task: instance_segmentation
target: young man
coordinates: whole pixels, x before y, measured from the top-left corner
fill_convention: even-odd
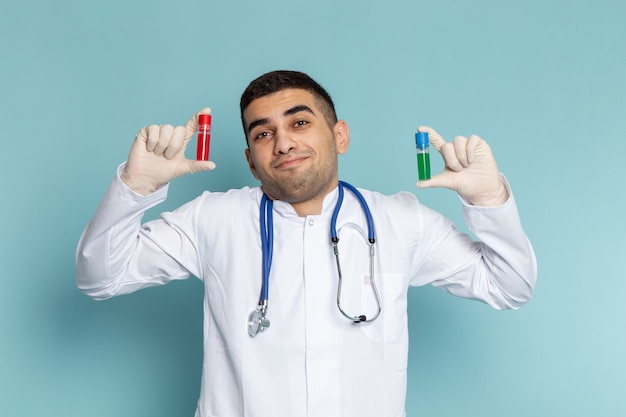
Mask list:
[[[430,134],[431,144],[441,153],[446,164],[444,172],[417,186],[451,188],[460,194],[467,223],[480,241],[474,242],[437,213],[421,205],[410,192],[389,196],[361,189],[363,204],[338,179],[338,155],[348,151],[349,133],[347,122],[337,119],[332,101],[327,92],[306,74],[280,70],[260,76],[249,85],[241,99],[241,117],[247,141],[246,158],[261,186],[218,193],[207,192],[178,209],[142,226],[142,213],[166,198],[168,183],[179,176],[216,167],[212,162],[186,160],[184,152],[197,127],[198,114],[211,112],[207,108],[194,115],[185,126],[153,125],[139,130],[127,162],[123,164],[79,243],[77,254],[77,287],[97,300],[196,275],[204,284],[204,367],[196,416],[325,416],[404,416],[408,343],[407,291],[410,286],[432,284],[458,296],[480,300],[498,309],[518,308],[531,298],[536,277],[536,262],[530,243],[523,232],[510,189],[500,174],[488,144],[477,136],[459,137],[447,144],[432,128],[419,127]],[[272,327],[251,329],[259,319],[249,311],[260,311],[259,295],[264,274],[270,276],[269,301],[264,309]],[[338,231],[340,257],[336,259],[329,232],[331,225]],[[376,246],[372,253],[369,230],[374,231]],[[370,209],[373,229],[364,213]],[[270,230],[273,234],[273,244],[267,243]]]

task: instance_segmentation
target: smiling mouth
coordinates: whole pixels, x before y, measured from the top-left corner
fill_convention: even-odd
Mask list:
[[[308,157],[304,156],[303,157],[299,157],[287,160],[281,161],[273,166],[276,169],[289,169],[298,165],[302,162],[308,158]]]

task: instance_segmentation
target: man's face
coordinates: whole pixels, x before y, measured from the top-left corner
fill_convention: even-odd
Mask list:
[[[340,121],[330,128],[313,94],[305,90],[297,89],[287,89],[253,100],[243,112],[249,147],[245,152],[252,174],[261,181],[263,191],[274,200],[281,200],[291,203],[301,203],[313,200],[322,200],[338,183],[338,155],[347,151],[349,140],[349,134],[346,122]]]

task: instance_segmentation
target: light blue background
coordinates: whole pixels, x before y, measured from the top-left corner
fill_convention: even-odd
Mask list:
[[[184,123],[196,110],[209,104],[214,110],[212,156],[219,169],[177,180],[161,210],[174,208],[206,189],[219,190],[255,183],[245,164],[238,110],[239,95],[251,79],[269,70],[285,68],[307,71],[331,91],[341,117],[350,122],[352,147],[341,159],[341,177],[357,185],[389,193],[410,189],[426,204],[461,222],[460,206],[453,193],[443,190],[417,190],[413,132],[419,124],[430,124],[450,140],[457,134],[478,133],[490,142],[500,166],[512,183],[523,221],[537,253],[540,274],[535,299],[519,312],[496,312],[482,304],[454,298],[430,287],[410,291],[411,343],[407,412],[409,416],[626,416],[626,309],[624,176],[626,101],[626,2],[620,0],[428,1],[287,1],[24,0],[3,2],[0,8],[0,123],[2,158],[0,337],[0,416],[193,416],[198,393],[201,363],[201,286],[195,279],[103,302],[91,301],[74,287],[74,250],[81,231],[93,213],[118,164],[124,160],[137,129],[149,123]],[[438,157],[433,169],[442,168]]]

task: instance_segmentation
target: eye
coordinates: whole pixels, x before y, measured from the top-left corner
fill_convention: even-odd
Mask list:
[[[271,132],[269,131],[260,131],[255,137],[254,135],[254,140],[258,140],[266,138],[270,136],[271,134]]]
[[[296,127],[301,127],[307,125],[309,122],[305,120],[297,120],[294,124],[293,126]]]

